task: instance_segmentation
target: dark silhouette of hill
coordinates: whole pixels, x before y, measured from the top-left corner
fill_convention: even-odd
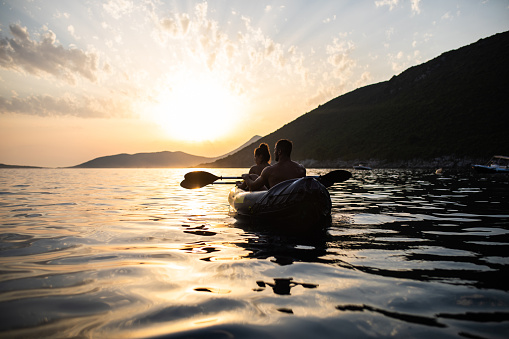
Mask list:
[[[223,158],[235,153],[252,144],[256,142],[262,138],[262,136],[256,135],[254,136],[242,145],[234,150],[227,153],[221,156],[220,158]]]
[[[30,166],[13,165],[1,164],[0,162],[0,169],[3,168],[14,168],[12,169],[21,168],[37,168],[39,169],[44,167]]]
[[[163,152],[129,154],[122,154],[100,157],[72,167],[73,168],[157,168],[180,167],[190,167],[202,162],[209,161],[213,161],[218,158],[210,158],[197,156],[181,152],[175,152],[163,151]]]
[[[509,106],[509,31],[480,40],[468,46],[444,53],[438,57],[420,65],[412,67],[387,81],[363,87],[333,99],[259,140],[269,144],[272,150],[277,139],[288,138],[294,142],[293,158],[309,166],[321,166],[336,167],[353,164],[358,160],[387,166],[424,163],[436,159],[458,164],[459,159],[488,159],[495,154],[509,154],[508,132]],[[250,167],[255,144],[216,162],[199,165],[206,167]]]
[[[197,156],[182,152],[171,152],[167,151],[148,153],[126,154],[120,154],[100,157],[72,167],[73,168],[164,168],[173,167],[178,168],[195,166],[200,163],[214,161],[227,156],[240,150],[261,138],[261,136],[255,135],[245,143],[236,149],[220,157],[205,157]]]

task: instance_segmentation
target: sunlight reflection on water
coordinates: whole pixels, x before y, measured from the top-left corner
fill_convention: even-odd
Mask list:
[[[218,332],[242,336],[295,337],[409,337],[502,337],[509,332],[508,258],[509,232],[508,177],[477,177],[464,172],[440,176],[421,171],[396,170],[355,172],[353,178],[329,189],[333,204],[332,222],[326,234],[303,238],[262,231],[238,222],[228,214],[227,196],[230,185],[210,185],[198,190],[185,190],[178,185],[188,169],[41,169],[41,170],[0,170],[0,213],[2,220],[0,239],[0,309],[2,316],[0,331],[1,337],[134,337],[182,335],[221,337]],[[237,176],[243,172],[239,169],[209,169],[216,175]],[[310,170],[309,174],[323,174],[328,170]]]

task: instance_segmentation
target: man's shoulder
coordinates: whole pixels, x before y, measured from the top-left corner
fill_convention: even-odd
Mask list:
[[[272,172],[273,172],[274,169],[278,167],[275,165],[266,166],[262,171],[262,173],[264,173],[268,174]]]
[[[292,160],[292,165],[297,168],[305,169],[305,167],[301,164],[297,162],[293,161]]]

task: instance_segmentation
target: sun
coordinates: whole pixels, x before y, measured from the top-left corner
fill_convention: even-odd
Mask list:
[[[190,142],[211,141],[223,137],[231,131],[239,120],[239,98],[227,86],[211,77],[200,76],[184,79],[164,90],[159,94],[153,114],[154,120],[170,138]]]

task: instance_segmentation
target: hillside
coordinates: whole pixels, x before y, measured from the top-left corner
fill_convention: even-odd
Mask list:
[[[20,169],[24,168],[33,169],[39,169],[43,167],[31,166],[27,166],[13,165],[9,165],[0,163],[0,169]]]
[[[262,136],[256,135],[254,136],[242,145],[239,147],[219,157],[219,158],[223,158],[238,152],[239,151],[248,146],[256,142],[262,138]]]
[[[441,161],[456,165],[462,158],[464,163],[474,159],[488,159],[494,154],[509,154],[507,125],[509,101],[509,64],[509,32],[503,32],[459,49],[447,52],[423,64],[412,67],[387,81],[363,87],[333,99],[259,140],[268,143],[272,149],[277,139],[288,138],[294,142],[293,158],[310,166],[350,166],[359,160],[382,166],[409,165]],[[257,143],[230,156],[212,163],[202,164],[208,167],[249,167],[252,163],[252,155]]]
[[[162,152],[129,154],[122,154],[100,157],[72,167],[73,168],[156,168],[179,167],[189,167],[205,161],[213,161],[218,158],[209,158],[192,155],[182,152],[173,152],[166,151]]]

